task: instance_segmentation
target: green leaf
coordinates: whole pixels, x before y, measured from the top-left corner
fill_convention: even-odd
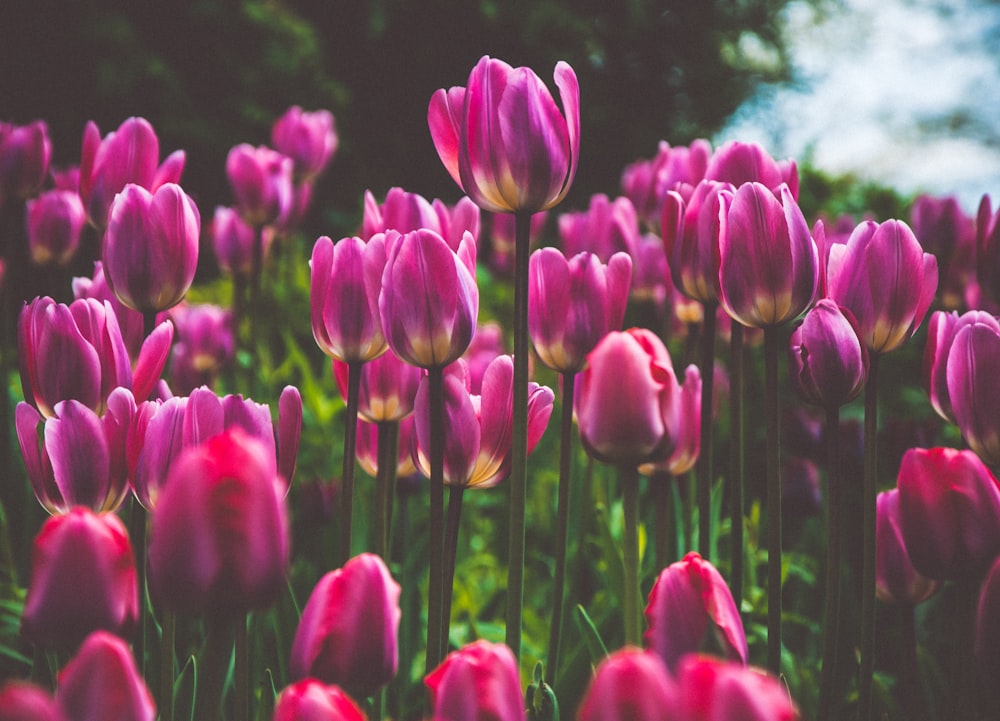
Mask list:
[[[575,618],[579,629],[586,643],[592,664],[596,666],[600,661],[608,655],[608,651],[602,639],[598,630],[585,609],[581,605],[577,605]]]
[[[174,711],[176,720],[194,721],[195,705],[197,690],[197,662],[195,656],[191,654],[174,683]]]

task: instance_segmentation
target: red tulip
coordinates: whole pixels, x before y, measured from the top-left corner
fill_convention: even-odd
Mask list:
[[[877,499],[876,564],[876,592],[879,599],[886,603],[912,606],[921,603],[939,590],[941,582],[924,577],[913,566],[902,535],[899,490],[895,488],[878,494]]]
[[[677,686],[666,667],[657,655],[632,648],[625,648],[606,657],[598,666],[588,687],[577,715],[577,721],[656,721],[679,718],[676,714],[681,703]]]
[[[715,721],[719,720],[760,721],[794,721],[800,717],[783,683],[775,677],[753,668],[698,655],[689,655],[681,663],[676,677],[682,702],[682,710],[677,716],[685,721]]]
[[[353,700],[337,686],[325,684],[319,680],[308,678],[297,682],[285,688],[278,696],[274,710],[273,721],[366,721],[365,715]]]
[[[517,664],[512,652],[504,645],[480,640],[449,654],[441,664],[424,679],[430,691],[433,718],[439,721],[525,721],[525,705]]]
[[[52,696],[41,688],[30,683],[22,681],[10,680],[0,685],[0,721],[65,721]]]
[[[156,717],[156,708],[126,642],[112,635],[104,632],[96,632],[87,638],[76,655],[58,674],[55,698],[58,706],[67,721],[153,721]]]

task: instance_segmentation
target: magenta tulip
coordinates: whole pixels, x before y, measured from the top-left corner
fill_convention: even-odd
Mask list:
[[[914,606],[929,598],[940,589],[941,583],[921,575],[914,567],[903,539],[899,489],[895,488],[879,493],[877,497],[876,566],[876,592],[879,599],[888,604]]]
[[[749,182],[759,182],[777,194],[777,190],[781,184],[787,185],[793,199],[798,199],[798,172],[794,160],[776,161],[758,144],[738,141],[730,141],[715,150],[703,175],[706,179],[728,183],[737,187]]]
[[[481,393],[483,378],[488,367],[497,357],[507,353],[504,330],[497,321],[477,324],[476,331],[470,344],[462,358],[467,365],[470,392],[477,395]]]
[[[441,664],[424,679],[431,695],[432,717],[438,721],[525,721],[525,706],[516,659],[507,646],[480,640],[449,654]]]
[[[694,552],[690,552],[680,561],[672,564],[662,571],[653,586],[645,612],[648,625],[644,640],[647,649],[659,655],[669,669],[675,674],[682,656],[707,648],[718,649],[725,658],[747,664],[748,650],[741,618],[725,581],[713,565]]]
[[[388,421],[398,421],[410,415],[413,411],[417,389],[424,374],[422,370],[401,360],[394,353],[385,353],[377,358],[362,365],[360,371],[360,380],[358,410],[359,416],[368,422],[373,423]],[[333,374],[342,397],[346,400],[348,393],[348,365],[336,359],[332,361]]]
[[[357,425],[356,447],[355,451],[356,459],[363,470],[374,479],[378,476],[379,464],[378,440],[379,432],[379,424],[359,418]],[[394,421],[399,424],[398,430],[397,457],[395,478],[403,478],[417,473],[417,468],[413,460],[411,451],[414,441],[415,426],[414,417],[412,413],[399,421]]]
[[[379,204],[370,191],[366,191],[364,213],[362,224],[362,238],[369,238],[378,233],[394,230],[402,234],[421,229],[430,229],[441,235],[452,249],[457,250],[465,231],[469,231],[475,239],[479,237],[481,217],[479,208],[467,197],[461,198],[455,206],[450,208],[440,200],[428,201],[418,194],[409,192],[394,186],[388,192],[383,203]]]
[[[53,264],[63,266],[71,260],[79,247],[82,230],[86,222],[85,212],[77,192],[59,190],[50,190],[27,202],[27,225],[29,250],[33,262],[39,265]]]
[[[583,252],[591,252],[606,264],[614,253],[623,252],[634,260],[637,254],[640,235],[637,214],[630,200],[624,196],[612,200],[602,193],[591,197],[587,211],[562,213],[558,218],[559,234],[565,256],[572,257]]]
[[[825,298],[820,300],[810,309],[791,335],[789,347],[789,369],[794,386],[808,402],[825,407],[839,407],[856,398],[863,387],[867,377],[869,362],[867,349],[860,339],[857,325],[849,311],[840,307],[832,300]]]
[[[802,213],[787,186],[780,187],[776,196],[766,185],[756,182],[740,185],[734,196],[723,194],[721,200],[723,224],[719,234],[718,259],[718,290],[720,304],[733,319],[748,327],[778,326],[794,319],[809,307],[815,299],[819,280],[818,252]]]
[[[667,192],[682,186],[694,187],[703,179],[712,153],[711,145],[707,140],[697,139],[688,146],[671,146],[665,141],[660,141],[657,154],[651,159],[637,161],[627,166],[622,174],[621,185],[624,195],[630,198],[640,217],[650,227],[656,227],[661,221],[662,206]]]
[[[605,265],[592,253],[581,253],[568,259],[556,248],[544,248],[533,253],[529,262],[529,334],[539,358],[546,366],[562,373],[575,373],[582,370],[591,351],[603,337],[613,330],[620,330],[624,318],[632,269],[632,259],[625,253],[615,253]]]
[[[561,202],[571,186],[578,165],[580,124],[578,80],[571,67],[563,61],[556,65],[554,77],[560,91],[564,114],[558,108],[547,88],[533,71],[526,67],[513,68],[502,61],[483,56],[470,74],[467,86],[437,90],[429,102],[428,122],[435,147],[446,169],[469,197],[482,209],[493,212],[533,213],[551,208]]]
[[[0,721],[66,721],[57,707],[53,697],[40,687],[25,681],[9,680],[0,685]]]
[[[233,147],[227,155],[226,170],[233,196],[244,218],[250,225],[259,228],[265,225],[280,224],[286,220],[292,211],[294,196],[292,181],[293,163],[292,159],[266,146],[255,147],[245,143]]]
[[[102,231],[107,224],[109,209],[115,196],[131,182],[153,193],[165,183],[179,183],[185,163],[185,152],[176,151],[165,159],[159,167],[159,142],[153,127],[143,118],[131,117],[123,122],[116,131],[110,132],[102,141],[97,125],[89,121],[84,132],[80,168],[79,192],[91,223]]]
[[[937,311],[931,314],[928,324],[928,335],[923,357],[923,365],[924,383],[932,406],[939,416],[951,423],[956,423],[948,390],[948,360],[955,334],[959,327],[960,317],[956,312]],[[964,325],[978,316],[978,311],[962,316]],[[983,313],[983,320],[989,324],[990,319]]]
[[[58,675],[55,697],[59,709],[67,721],[155,721],[156,708],[128,646],[124,641],[108,633],[96,632],[88,637],[77,653]]]
[[[335,244],[328,236],[320,237],[314,244],[311,263],[311,299],[313,335],[320,348],[329,356],[347,363],[362,363],[375,359],[388,349],[379,314],[379,292],[389,244],[398,234],[377,234],[366,242],[359,237],[345,238]]]
[[[27,125],[9,127],[5,133],[0,128],[0,206],[8,196],[24,200],[35,195],[45,182],[48,172],[52,150],[47,124],[42,120],[37,120]]]
[[[975,224],[976,238],[976,258],[977,278],[984,292],[995,302],[1000,302],[1000,207],[994,213],[989,195],[983,195],[979,205]]]
[[[916,238],[925,250],[936,256],[940,279],[939,296],[942,306],[949,309],[965,307],[971,295],[970,287],[977,288],[976,230],[973,219],[965,214],[955,196],[934,197],[923,193],[915,199],[911,211],[911,224]]]
[[[309,678],[297,682],[285,688],[278,697],[274,708],[273,721],[366,721],[366,717],[353,699],[336,686],[325,684],[321,681]]]
[[[933,255],[924,252],[909,227],[901,221],[890,220],[880,224],[867,220],[856,227],[846,244],[833,244],[830,248],[828,267],[829,296],[840,305],[849,308],[858,322],[862,338],[871,352],[884,353],[892,351],[908,340],[922,321],[935,295],[938,279],[937,263]]]
[[[118,321],[120,331],[131,359],[134,364],[146,339],[144,334],[142,314],[122,304],[109,286],[104,275],[103,265],[100,260],[94,262],[94,270],[92,277],[78,276],[73,278],[72,285],[74,299],[93,298],[102,302],[109,302]],[[163,359],[165,364],[169,348],[166,348]]]
[[[397,635],[401,614],[399,606],[400,586],[396,583],[382,559],[375,554],[365,553],[351,559],[342,568],[324,575],[314,588],[304,609],[291,648],[290,674],[295,679],[311,677],[340,686],[357,699],[369,697],[388,684],[396,674],[398,663]]]
[[[216,206],[209,234],[212,239],[215,256],[221,270],[229,275],[249,277],[251,271],[253,248],[254,244],[262,241],[256,230],[245,221],[237,209],[226,206]],[[263,256],[267,255],[266,247]]]
[[[654,654],[627,647],[608,656],[598,665],[587,689],[576,717],[578,721],[661,721],[665,719],[674,719],[681,703],[677,686],[661,659]]]
[[[132,634],[139,613],[137,580],[131,543],[123,523],[113,514],[98,515],[85,508],[77,507],[62,515],[50,517],[43,525],[34,542],[31,577],[20,628],[26,637],[45,648],[73,650],[91,632],[101,629],[127,637]]]
[[[699,655],[688,655],[681,663],[676,677],[682,702],[678,718],[688,721],[719,721],[723,720],[756,721],[796,721],[800,716],[782,681],[762,671],[737,664]]]
[[[378,303],[384,335],[392,351],[404,361],[423,368],[443,367],[459,358],[467,348],[475,331],[479,306],[479,294],[475,279],[475,244],[471,233],[466,233],[457,251],[452,250],[440,235],[431,230],[421,229],[398,237],[387,245],[387,256]]]
[[[722,191],[733,192],[733,186],[726,183],[704,180],[695,187],[686,200],[677,191],[666,192],[662,203],[661,234],[673,284],[686,297],[704,304],[717,302],[717,254],[720,231],[725,227],[720,218],[721,196]]]
[[[917,571],[928,578],[939,580],[978,579],[1000,552],[1000,485],[995,477],[976,455],[970,451],[947,448],[920,449],[914,447],[904,454],[897,479],[902,533],[906,548]]]
[[[656,469],[664,469],[674,476],[680,476],[693,468],[699,458],[701,446],[701,430],[700,426],[702,395],[702,378],[699,368],[693,364],[685,368],[685,381],[680,387],[679,416],[684,421],[677,425],[674,441],[674,450],[666,460],[653,464],[644,464],[639,470],[645,474],[650,474]],[[720,383],[718,377],[715,383]],[[717,367],[716,374],[720,373]]]
[[[328,110],[304,111],[300,106],[292,106],[274,123],[271,134],[272,144],[277,151],[293,160],[294,176],[300,180],[313,180],[324,171],[336,152],[339,143],[334,116]]]
[[[172,348],[170,366],[171,389],[176,393],[186,395],[202,385],[212,386],[219,375],[235,358],[235,332],[233,311],[213,304],[181,304],[172,309],[170,317],[176,328],[177,341]]]
[[[1000,365],[1000,320],[983,311],[970,311],[954,322],[950,347],[947,351],[945,371],[948,401],[955,420],[966,442],[987,464],[994,465],[1000,464],[1000,425],[994,412],[1000,389],[993,374]],[[947,346],[947,328],[943,345]],[[940,384],[935,387],[940,393]]]

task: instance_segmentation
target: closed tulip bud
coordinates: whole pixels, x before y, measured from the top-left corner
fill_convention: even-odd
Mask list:
[[[892,604],[914,606],[926,600],[939,590],[941,582],[923,577],[913,566],[903,538],[898,488],[878,493],[877,500],[876,564],[876,594],[881,601]]]
[[[124,121],[117,130],[110,133],[102,140],[97,125],[89,121],[84,132],[81,156],[79,190],[89,221],[101,231],[107,224],[109,209],[115,196],[131,183],[153,192],[165,183],[179,183],[185,163],[184,151],[175,151],[158,167],[160,150],[157,135],[149,122],[142,118],[133,117]]]
[[[512,652],[504,645],[480,640],[449,654],[441,664],[424,679],[430,691],[433,718],[439,721],[525,721],[525,705],[516,661]]]
[[[21,623],[21,631],[29,639],[47,649],[72,650],[91,632],[101,629],[127,637],[132,634],[139,611],[137,581],[131,544],[123,523],[113,514],[98,515],[85,508],[77,507],[62,515],[49,517],[35,538],[31,577]]]
[[[829,296],[840,305],[850,309],[858,322],[861,337],[870,351],[881,353],[889,352],[899,347],[914,333],[926,314],[937,290],[938,272],[935,256],[924,252],[910,228],[902,221],[890,220],[880,224],[868,220],[857,226],[845,244],[836,243],[830,246],[828,266]]]
[[[694,552],[690,552],[680,561],[672,564],[662,571],[653,586],[645,612],[648,625],[644,638],[645,647],[659,656],[670,670],[675,674],[682,656],[710,647],[731,660],[747,664],[748,650],[741,618],[725,581],[713,565]]]
[[[662,203],[661,234],[673,284],[687,298],[704,303],[714,303],[718,298],[716,253],[719,243],[719,234],[724,225],[720,220],[721,191],[733,191],[732,185],[715,181],[703,180],[697,184],[686,200],[676,191],[666,192]]]
[[[236,427],[184,451],[173,465],[152,514],[149,553],[149,578],[153,595],[169,609],[200,616],[226,616],[266,607],[275,601],[285,587],[289,550],[287,511],[282,498],[286,488],[277,473],[266,446]]]
[[[544,248],[533,253],[529,262],[529,334],[540,359],[546,366],[562,373],[577,373],[586,365],[587,356],[604,336],[614,330],[620,330],[624,317],[631,277],[632,261],[626,253],[615,253],[605,265],[592,253],[581,253],[568,259],[556,248]]]
[[[1000,464],[1000,426],[993,410],[1000,399],[1000,388],[993,373],[1000,362],[1000,320],[983,311],[970,311],[955,321],[950,347],[947,351],[945,372],[948,398],[953,416],[966,442],[987,464],[994,465]],[[947,345],[947,332],[943,345]]]
[[[591,197],[588,211],[563,213],[559,216],[558,229],[564,252],[568,258],[584,252],[594,253],[602,262],[607,262],[614,253],[623,252],[633,259],[637,256],[640,235],[637,214],[630,200],[624,196],[612,200],[604,194],[597,194]]]
[[[37,120],[27,125],[10,128],[6,133],[0,132],[0,205],[7,196],[24,200],[33,196],[42,186],[47,176],[52,151],[47,124],[41,120]]]
[[[335,244],[328,236],[320,237],[314,245],[311,262],[311,312],[313,335],[318,345],[328,356],[347,363],[362,363],[375,359],[388,349],[379,314],[379,294],[383,271],[386,267],[387,235],[379,233],[366,242],[359,237],[345,238]]]
[[[576,411],[583,445],[590,454],[604,462],[637,466],[642,463],[665,460],[674,451],[679,424],[690,420],[680,418],[680,389],[668,351],[658,337],[646,329],[634,328],[624,332],[611,332],[601,340],[588,357],[588,366],[582,374],[576,398]]]
[[[401,360],[394,353],[385,353],[377,358],[362,365],[360,371],[360,380],[358,410],[359,416],[370,423],[376,423],[386,421],[398,421],[410,415],[413,411],[417,389],[424,374],[422,370]],[[336,359],[332,361],[333,374],[342,397],[346,400],[348,393],[348,365]]]
[[[392,351],[404,361],[423,368],[443,367],[459,358],[469,346],[476,327],[479,305],[479,293],[475,278],[475,245],[471,233],[466,233],[457,251],[451,249],[440,235],[430,230],[422,229],[398,237],[387,244],[387,259],[382,277],[379,309],[384,335]]]
[[[818,252],[802,213],[787,186],[779,188],[777,197],[767,186],[760,183],[744,183],[732,197],[724,193],[721,202],[722,226],[719,236],[718,284],[719,302],[733,319],[748,327],[777,326],[793,320],[811,305],[816,295],[819,281]]]
[[[227,155],[226,170],[230,186],[238,208],[247,222],[256,228],[284,222],[292,211],[294,196],[292,180],[293,164],[292,159],[266,146],[254,147],[244,143],[233,147]]]
[[[777,678],[761,670],[704,656],[690,655],[681,662],[676,676],[682,705],[677,717],[686,721],[714,721],[723,719],[745,721],[796,721],[800,716],[784,684]]]
[[[867,348],[860,340],[856,323],[849,311],[840,307],[832,300],[825,298],[818,301],[808,312],[792,333],[789,344],[789,368],[793,384],[807,402],[826,407],[839,407],[856,398],[865,384],[869,363]]]
[[[66,265],[75,254],[79,246],[82,229],[86,221],[85,213],[78,194],[72,191],[52,190],[44,193],[27,203],[27,223],[29,250],[34,263],[41,265],[52,263],[58,265]]]
[[[300,106],[292,106],[273,124],[271,137],[274,149],[293,160],[294,176],[300,180],[312,180],[323,172],[333,157],[339,145],[339,139],[336,132],[334,116],[328,110],[304,111]]]
[[[533,71],[525,67],[513,68],[504,62],[484,56],[470,73],[467,86],[437,90],[429,101],[428,122],[434,145],[444,166],[466,194],[482,209],[493,212],[536,212],[549,209],[562,201],[571,186],[578,165],[580,125],[578,80],[571,67],[564,62],[557,63],[554,76],[561,95],[563,113],[559,110],[549,91]]]
[[[30,683],[16,680],[5,681],[0,688],[0,721],[65,721],[52,696],[41,688]]]
[[[229,275],[240,276],[249,276],[251,271],[253,248],[254,243],[263,242],[259,233],[244,220],[237,209],[226,206],[216,206],[210,231],[217,262],[221,270]],[[265,248],[264,255],[268,252]]]
[[[973,452],[948,448],[919,449],[914,447],[904,454],[897,479],[903,541],[917,571],[928,578],[939,580],[978,579],[1000,551],[1000,487],[995,477]]]
[[[588,687],[577,715],[577,721],[656,721],[678,718],[675,714],[680,706],[679,689],[659,656],[633,648],[625,648],[606,657],[598,666]]]
[[[327,685],[317,679],[308,678],[297,682],[285,688],[278,697],[274,710],[273,721],[366,721],[366,717],[351,697],[335,685]]]
[[[179,394],[188,394],[201,385],[212,386],[218,376],[235,357],[235,332],[233,310],[210,304],[200,304],[194,305],[180,304],[171,311],[170,317],[176,328],[177,342],[172,346],[170,375],[172,390]]]
[[[394,580],[382,559],[373,554],[365,553],[351,559],[340,569],[328,573],[320,579],[306,603],[291,649],[290,674],[295,679],[310,677],[342,687],[355,698],[367,698],[389,683],[396,674],[398,663],[397,635],[401,614],[399,606],[400,587]]]
[[[100,631],[88,637],[78,652],[58,675],[55,698],[62,715],[70,721],[155,721],[156,708],[127,644],[115,636]]]
[[[798,172],[794,160],[776,161],[758,144],[731,140],[715,150],[703,175],[706,179],[728,183],[736,187],[749,182],[758,182],[776,193],[781,184],[787,185],[793,199],[798,199]]]

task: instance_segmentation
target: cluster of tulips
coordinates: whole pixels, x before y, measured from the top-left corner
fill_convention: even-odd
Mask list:
[[[622,508],[620,605],[622,649],[597,653],[587,691],[561,708],[582,721],[670,718],[691,721],[794,719],[801,713],[782,684],[782,499],[780,357],[800,397],[825,412],[827,504],[822,673],[816,718],[838,718],[853,704],[865,720],[873,707],[876,598],[910,610],[900,697],[911,719],[922,712],[912,609],[949,583],[956,589],[955,706],[961,719],[976,719],[994,701],[989,672],[1000,668],[1000,486],[988,467],[1000,463],[993,370],[1000,361],[1000,220],[986,197],[974,222],[953,201],[919,200],[911,226],[900,220],[808,224],[798,205],[798,169],[750,143],[668,145],[624,170],[621,197],[593,196],[588,209],[559,217],[560,245],[530,250],[547,217],[572,187],[580,150],[580,88],[568,64],[554,69],[562,109],[535,73],[484,56],[463,86],[437,91],[428,105],[429,134],[445,168],[466,195],[453,206],[393,187],[381,203],[368,191],[357,236],[316,239],[309,268],[312,336],[330,362],[346,407],[336,526],[340,567],[312,580],[273,707],[248,667],[247,614],[269,608],[286,592],[292,553],[287,496],[295,475],[304,415],[302,394],[291,385],[280,394],[276,419],[267,404],[212,390],[242,347],[253,352],[262,302],[261,278],[272,249],[295,236],[338,143],[332,114],[292,108],[273,125],[272,147],[235,146],[225,163],[235,204],[216,209],[209,232],[220,271],[233,279],[230,307],[189,304],[202,231],[198,206],[179,184],[186,159],[180,150],[161,162],[158,138],[149,122],[133,117],[105,137],[87,125],[78,169],[55,172],[44,122],[0,128],[0,200],[7,211],[24,201],[27,242],[0,265],[7,300],[21,263],[64,265],[78,251],[85,225],[97,231],[102,254],[91,278],[74,278],[69,305],[41,296],[23,304],[16,346],[24,395],[12,418],[30,486],[49,516],[36,537],[20,632],[40,650],[66,654],[53,691],[20,680],[0,687],[0,719],[174,719],[178,698],[194,718],[355,719],[384,716],[384,690],[400,669],[401,588],[390,571],[394,489],[414,472],[428,478],[425,716],[446,721],[556,719],[566,588],[574,441],[617,473]],[[450,628],[463,492],[503,484],[509,489],[505,638],[451,648]],[[903,455],[896,489],[879,492],[878,373],[882,357],[908,342],[933,307],[923,365],[930,405],[964,437],[967,448],[912,448]],[[549,650],[525,696],[521,673],[526,526],[553,520],[525,517],[529,454],[539,445],[555,408],[561,408]],[[744,395],[749,384],[746,346],[764,344],[767,671],[752,666],[745,630]],[[661,488],[693,471],[698,546],[672,564],[662,542],[675,517]],[[506,354],[503,327],[478,323],[484,257],[496,277],[513,281],[512,354]],[[841,475],[840,409],[864,392],[864,483]],[[860,633],[846,626],[844,535],[862,535]],[[643,490],[655,505],[657,574],[643,614],[640,533]],[[202,620],[196,694],[176,658],[178,615]],[[364,552],[354,525],[356,464],[376,480]],[[718,482],[712,440],[723,386],[728,388],[730,471]],[[728,558],[719,552],[712,497],[719,483],[730,504]],[[839,660],[846,643],[858,648],[857,698],[850,703]],[[677,371],[667,343],[685,333],[701,360]],[[861,486],[862,518],[841,514],[845,484]],[[538,363],[559,377],[558,393],[531,378],[531,347]],[[160,676],[155,705],[145,683],[154,647]],[[488,253],[482,243],[481,210],[493,214]],[[717,361],[719,337],[729,340],[729,373]],[[644,326],[621,330],[629,311]],[[129,527],[116,515],[128,500]]]

